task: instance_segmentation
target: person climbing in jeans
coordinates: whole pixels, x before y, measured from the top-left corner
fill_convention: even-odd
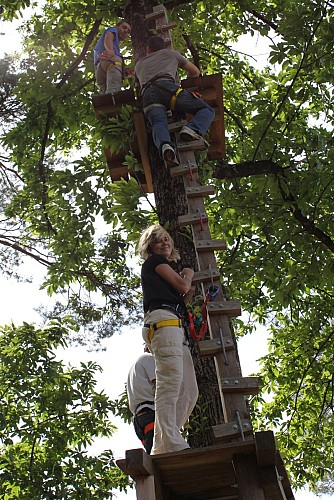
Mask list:
[[[177,68],[185,69],[189,77],[196,77],[200,75],[199,69],[178,52],[173,50],[164,48],[164,41],[158,34],[147,39],[147,55],[136,63],[135,75],[139,82],[142,96],[144,114],[152,129],[153,140],[167,166],[175,166],[179,164],[176,155],[175,146],[171,141],[168,129],[167,112],[172,106],[176,113],[188,113],[192,115],[192,119],[180,130],[180,139],[184,141],[200,140],[209,128],[214,117],[214,111],[209,105],[189,91],[182,89],[175,83],[177,75]]]

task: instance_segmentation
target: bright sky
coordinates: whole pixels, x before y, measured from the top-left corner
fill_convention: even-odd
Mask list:
[[[97,377],[99,385],[111,398],[117,397],[124,389],[128,371],[131,365],[142,352],[143,346],[141,335],[141,328],[139,325],[136,329],[125,331],[120,335],[115,335],[104,343],[105,351],[101,352],[88,352],[83,348],[69,348],[63,354],[62,359],[74,365],[81,361],[85,362],[89,360],[96,361],[103,369],[102,374]],[[0,325],[9,324],[12,320],[15,325],[20,325],[23,321],[39,323],[40,319],[34,309],[42,304],[46,306],[50,303],[50,299],[45,292],[38,290],[42,281],[41,270],[36,263],[27,262],[24,267],[26,275],[34,276],[33,283],[18,283],[14,280],[8,281],[0,276],[1,301],[0,318]],[[260,330],[251,336],[240,340],[238,344],[238,350],[241,362],[243,376],[252,375],[257,369],[257,359],[266,354],[266,336],[264,330]],[[111,448],[116,459],[125,457],[125,450],[141,447],[132,427],[123,423],[120,419],[115,423],[120,428],[111,440],[105,439],[99,441],[94,448],[95,453],[106,449]],[[20,20],[11,25],[0,21],[0,33],[6,32],[6,36],[0,35],[0,58],[5,54],[7,48],[19,47],[19,38],[16,30]],[[261,65],[261,59],[266,57],[267,48],[262,45],[254,38],[248,39],[238,45],[237,49],[245,53],[250,53],[252,43],[253,47],[252,52],[257,54],[257,63]],[[307,491],[300,491],[295,494],[295,500],[334,500],[334,495],[327,495],[317,496]],[[115,492],[115,497],[119,500],[136,500],[135,492],[130,490],[128,494]]]

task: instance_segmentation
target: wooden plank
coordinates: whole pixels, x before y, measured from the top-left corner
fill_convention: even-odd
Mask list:
[[[211,429],[214,442],[228,441],[234,438],[241,438],[241,433],[238,421],[233,421],[231,422],[225,423],[214,426]],[[248,419],[241,419],[242,433],[246,435],[253,433],[251,421]]]
[[[170,168],[170,171],[171,177],[183,176],[187,175],[192,176],[193,174],[198,172],[198,167],[196,163],[186,165],[184,164],[178,165],[180,166]]]
[[[276,465],[276,447],[274,435],[273,431],[267,430],[269,431],[255,432],[255,440],[257,459],[259,466],[267,466]]]
[[[242,500],[266,500],[264,494],[263,490],[261,486],[261,481],[255,456],[238,456],[236,455],[233,460],[234,465],[236,473],[237,480],[239,491],[239,498]]]
[[[203,340],[198,343],[199,350],[202,357],[208,356],[212,356],[218,353],[222,353],[222,347],[220,339],[214,338],[216,339]],[[225,351],[235,349],[233,341],[231,337],[223,337]]]
[[[144,116],[142,112],[134,112],[134,119],[136,131],[137,140],[139,148],[140,155],[145,177],[146,185],[146,192],[150,193],[154,193],[153,184],[150,164],[148,157],[148,146],[147,135]]]
[[[224,240],[199,240],[195,242],[195,247],[197,252],[206,252],[209,250],[215,251],[220,250],[226,250],[227,246],[226,245],[226,241]]]
[[[207,214],[204,212],[200,213],[190,214],[188,214],[181,216],[178,217],[178,224],[181,226],[191,225],[196,224],[202,224],[203,222],[207,222],[208,220]]]
[[[110,175],[112,180],[115,181],[122,179],[128,180],[129,172],[127,167],[125,166],[117,167],[115,168],[108,164]]]
[[[223,392],[232,392],[246,394],[257,394],[259,390],[258,377],[242,377],[240,378],[224,378],[222,382]]]
[[[218,464],[231,461],[235,454],[243,454],[248,455],[253,453],[255,457],[255,444],[253,439],[252,441],[237,442],[215,445],[203,448],[188,449],[180,452],[175,452],[150,456],[153,463],[157,468],[159,472],[163,475],[165,471],[187,469],[191,468],[193,472],[197,467],[199,471],[205,465],[214,467]]]
[[[219,278],[220,274],[218,269],[216,268],[213,268],[209,269],[195,272],[193,277],[192,280],[192,284],[197,284],[205,282],[211,281],[212,278],[215,279]]]
[[[241,311],[240,302],[238,301],[223,301],[221,302],[215,301],[207,304],[207,309],[210,314],[210,315],[223,314],[227,315],[231,317],[236,317],[241,315]]]
[[[198,150],[202,150],[207,148],[207,144],[204,138],[199,140],[187,141],[181,142],[177,142],[176,146],[179,152]]]
[[[118,92],[114,94],[109,94],[99,95],[93,96],[92,101],[96,116],[99,119],[105,119],[106,117],[115,116],[120,113],[121,105],[137,105],[133,89],[127,89]]]
[[[157,33],[163,33],[177,27],[177,23],[175,22],[170,22],[165,24],[159,25],[156,29]]]
[[[168,128],[169,132],[174,132],[179,130],[185,125],[187,125],[187,120],[180,120],[178,121],[174,121],[168,124]]]
[[[210,185],[206,186],[186,187],[186,193],[187,197],[197,197],[199,196],[204,197],[212,195],[215,193],[215,187]]]

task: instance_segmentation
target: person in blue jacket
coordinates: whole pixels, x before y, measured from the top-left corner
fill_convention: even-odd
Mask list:
[[[100,37],[94,49],[94,55],[95,75],[100,94],[109,94],[117,92],[121,90],[123,77],[123,61],[120,49],[120,41],[124,40],[131,34],[131,28],[130,24],[123,20],[114,27],[107,28]]]

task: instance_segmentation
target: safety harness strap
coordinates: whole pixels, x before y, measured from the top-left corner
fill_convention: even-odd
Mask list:
[[[145,324],[144,326],[150,329],[148,336],[148,340],[151,342],[153,337],[156,330],[160,328],[169,326],[174,327],[182,328],[182,321],[179,319],[168,319],[166,320],[162,320],[156,323],[149,324]]]
[[[174,111],[178,94],[184,90],[185,89],[179,88],[178,88],[176,92],[172,95],[171,100],[170,107],[171,111]]]

